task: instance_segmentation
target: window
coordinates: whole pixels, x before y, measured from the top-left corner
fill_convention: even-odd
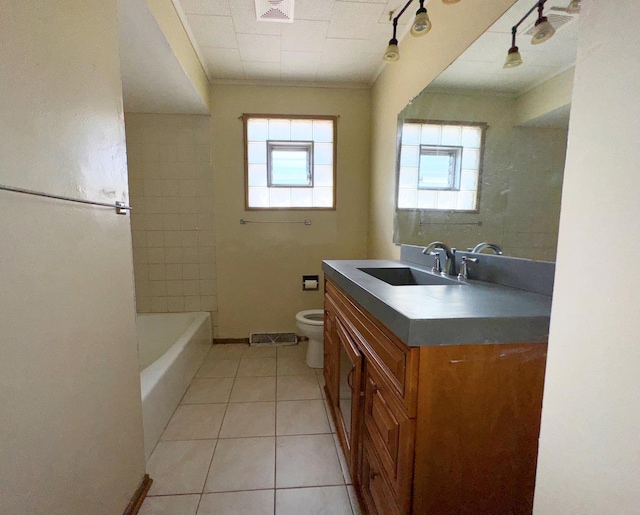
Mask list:
[[[486,124],[467,122],[434,122],[415,120],[405,120],[401,131],[397,205],[398,209],[414,209],[460,211],[474,211],[478,210],[479,188],[482,166],[482,151]]]
[[[246,209],[335,209],[336,116],[305,116],[253,115],[244,114],[242,118],[244,123],[245,147]]]

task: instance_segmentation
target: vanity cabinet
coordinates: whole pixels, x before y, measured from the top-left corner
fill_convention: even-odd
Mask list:
[[[327,399],[363,510],[371,515],[406,514],[496,513],[523,514],[532,511],[546,350],[546,343],[484,344],[408,347],[327,277],[325,284],[325,375]]]

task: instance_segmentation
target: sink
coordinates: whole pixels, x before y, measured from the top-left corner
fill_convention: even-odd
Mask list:
[[[431,285],[450,285],[463,284],[454,279],[449,278],[422,271],[408,267],[392,267],[390,268],[358,268],[362,271],[393,286]]]

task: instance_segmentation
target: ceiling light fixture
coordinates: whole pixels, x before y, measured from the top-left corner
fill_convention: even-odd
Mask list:
[[[451,5],[459,2],[462,0],[442,0],[442,3],[447,5]]]
[[[522,64],[523,60],[516,43],[516,36],[518,28],[527,18],[527,17],[537,9],[538,11],[538,18],[535,24],[535,31],[532,37],[531,44],[540,44],[549,39],[555,34],[555,30],[548,20],[543,14],[544,6],[547,0],[539,0],[512,28],[512,42],[503,68],[513,68]]]
[[[411,32],[412,36],[416,37],[420,37],[426,35],[430,31],[431,27],[431,23],[428,15],[427,10],[424,6],[424,0],[420,0],[420,7],[417,12],[411,28]]]
[[[400,56],[399,52],[397,36],[397,25],[399,19],[414,0],[409,0],[400,11],[392,20],[393,24],[393,36],[388,45],[383,57],[383,60],[387,62],[394,62],[398,60]],[[431,29],[432,25],[428,15],[427,10],[424,6],[425,0],[420,0],[420,7],[416,13],[416,15],[411,27],[411,34],[415,37],[419,37],[427,34]]]
[[[543,14],[544,5],[544,1],[538,2],[538,18],[535,24],[535,32],[530,43],[535,44],[539,44],[544,42],[551,38],[555,33],[555,29],[548,20]]]
[[[572,0],[566,8],[565,11],[569,14],[579,14],[581,9],[581,0]]]
[[[509,49],[505,63],[503,67],[505,68],[511,68],[519,66],[523,63],[522,57],[516,44],[516,33],[517,29],[515,26],[512,30],[512,44],[510,49]]]

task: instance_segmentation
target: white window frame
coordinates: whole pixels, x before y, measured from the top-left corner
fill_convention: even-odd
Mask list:
[[[305,141],[293,140],[289,141],[273,140],[266,140],[267,150],[267,186],[270,188],[289,188],[293,187],[298,188],[313,188],[313,180],[314,176],[313,167],[313,141]],[[281,151],[289,150],[294,151],[302,151],[306,152],[306,171],[307,185],[291,184],[274,184],[273,179],[273,160],[272,153],[274,150]]]
[[[336,210],[337,200],[337,128],[338,116],[318,115],[247,114],[240,116],[243,123],[245,202],[245,211],[289,210],[312,211],[318,210],[327,211]],[[267,142],[301,147],[312,141],[309,165],[312,177],[310,186],[292,186],[272,184],[268,154]],[[284,126],[283,130],[272,132],[272,126]],[[309,123],[312,128],[310,133],[308,127]],[[262,128],[266,121],[267,128]],[[290,130],[285,127],[290,123]]]
[[[461,167],[461,162],[463,147],[459,146],[420,145],[418,176],[418,190],[437,190],[441,191],[454,190],[459,190]],[[439,187],[433,186],[429,187],[420,185],[420,173],[422,169],[420,158],[424,155],[449,155],[450,161],[447,186]]]
[[[404,119],[398,124],[397,151],[396,187],[395,202],[397,211],[414,211],[460,213],[480,213],[482,174],[486,133],[488,126],[485,122],[454,121],[421,119]],[[460,158],[460,172],[459,181],[455,183],[453,188],[431,188],[419,187],[419,163],[422,146],[448,148],[462,146],[462,152]],[[471,146],[467,147],[461,143],[442,144],[441,140],[436,144],[430,141],[424,141],[425,126],[438,127],[441,132],[446,128],[450,129],[459,127],[462,135],[465,129],[480,130],[480,135],[477,146]],[[413,141],[405,146],[414,150],[413,156],[417,155],[417,164],[408,164],[404,160],[404,151],[403,137],[405,124],[419,125],[421,129],[421,135],[418,142]],[[465,151],[476,158],[476,166],[472,168],[465,168]],[[448,202],[442,207],[437,207],[441,196],[455,197],[455,206]],[[406,169],[414,171],[414,185],[406,185],[406,178],[412,174],[402,174]],[[465,179],[474,178],[476,187],[467,187]],[[471,198],[473,202],[473,208],[458,207],[462,204],[469,204]],[[434,206],[433,197],[438,198]],[[422,203],[421,198],[426,200]]]

